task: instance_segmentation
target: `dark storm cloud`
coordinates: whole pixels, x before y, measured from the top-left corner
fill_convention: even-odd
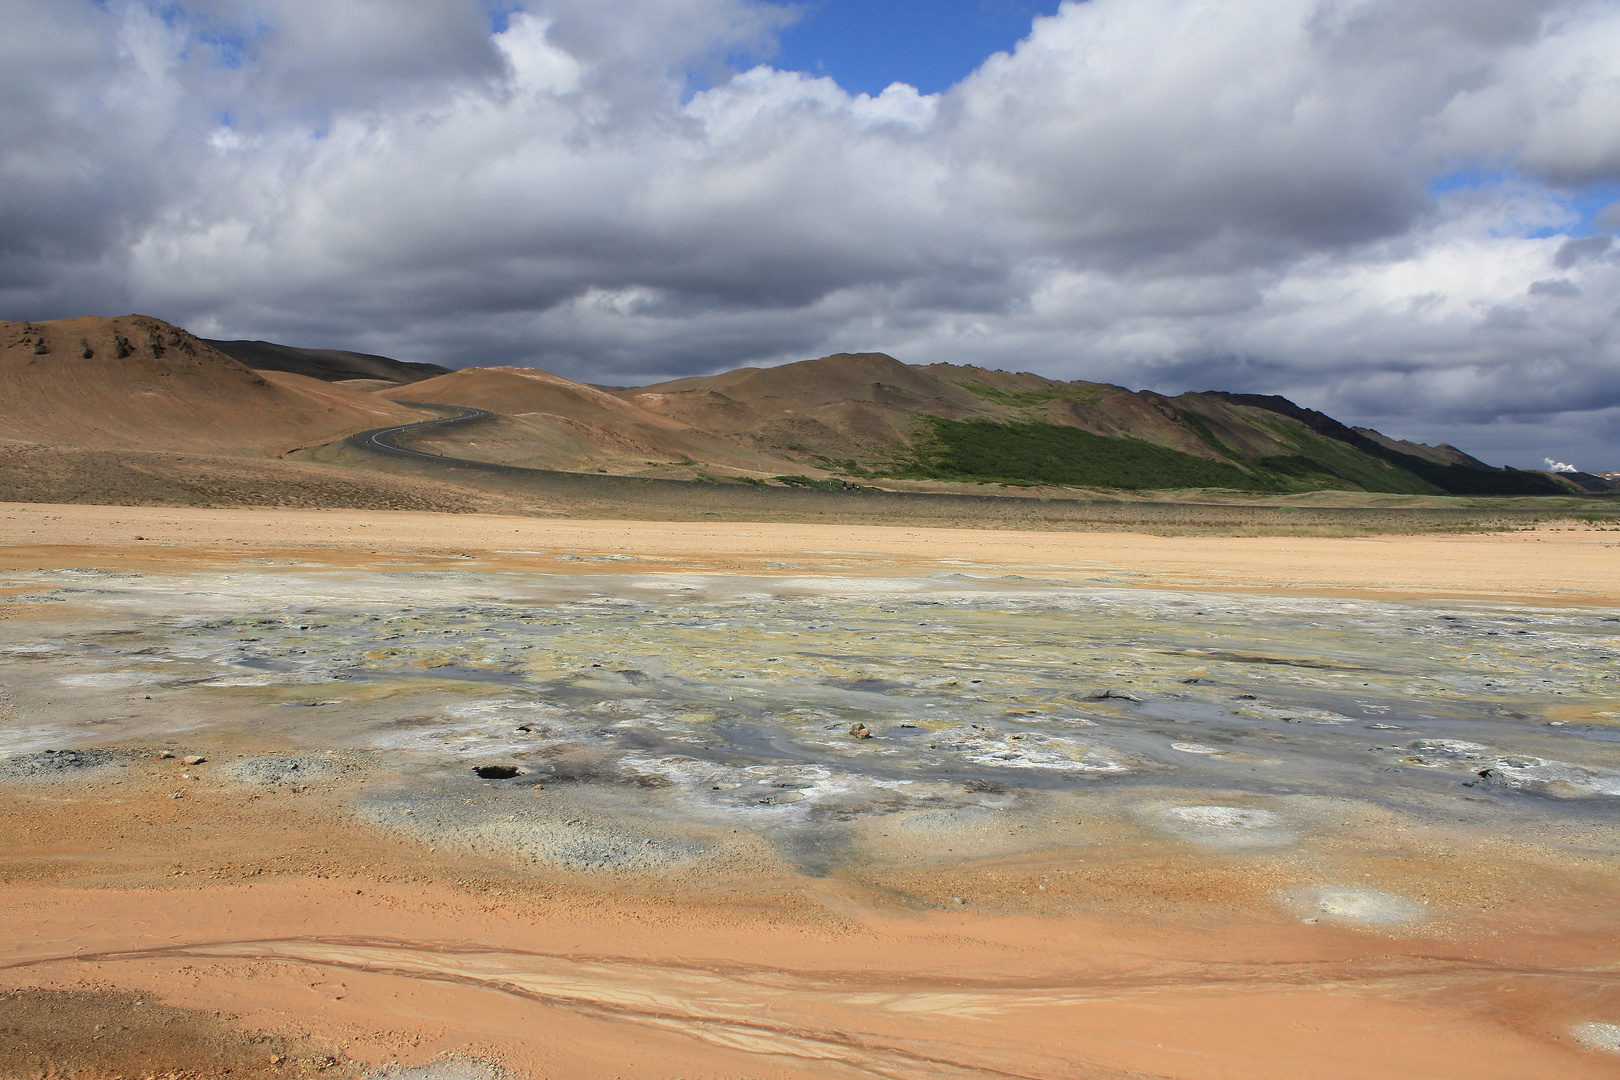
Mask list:
[[[941,96],[895,86],[875,99],[769,66],[734,74],[724,64],[767,55],[792,11],[755,0],[536,0],[532,3],[244,0],[173,3],[8,0],[0,59],[0,312],[11,318],[145,310],[215,336],[259,336],[454,363],[534,363],[593,381],[636,381],[855,348],[1177,389],[1283,392],[1352,420],[1530,462],[1609,454],[1620,372],[1614,301],[1620,268],[1603,213],[1582,210],[1620,171],[1620,6],[1611,0],[1091,0],[1037,21],[1029,38]]]

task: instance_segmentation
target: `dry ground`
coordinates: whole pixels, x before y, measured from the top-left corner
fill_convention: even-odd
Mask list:
[[[573,1080],[775,1077],[1294,1078],[1616,1076],[1619,1059],[1574,1044],[1571,1024],[1620,1014],[1620,874],[1600,861],[1472,836],[1464,824],[1404,838],[1397,854],[1383,822],[1348,823],[1341,868],[1429,884],[1449,917],[1404,935],[1301,923],[1276,909],[1270,895],[1300,872],[1286,860],[1223,862],[1120,828],[1082,852],[943,861],[933,870],[806,877],[761,855],[690,874],[627,876],[519,872],[497,859],[446,852],[354,822],[338,789],[255,795],[144,747],[107,784],[7,787],[0,807],[0,1076],[354,1076],[388,1060],[416,1064],[446,1053],[501,1061],[514,1075]],[[1585,525],[1493,534],[1361,538],[1219,537],[814,524],[596,521],[466,513],[123,507],[0,504],[0,567],[177,571],[287,560],[344,568],[469,565],[583,574],[600,555],[615,574],[654,571],[905,575],[961,569],[1064,580],[1106,576],[1150,587],[1605,605],[1620,604],[1620,537]],[[275,749],[247,730],[210,746],[175,745],[217,760]],[[10,602],[0,608],[14,624],[60,618],[59,604]]]

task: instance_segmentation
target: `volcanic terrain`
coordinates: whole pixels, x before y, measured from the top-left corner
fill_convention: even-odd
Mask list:
[[[273,456],[369,427],[418,419],[412,411],[369,394],[288,372],[255,372],[175,326],[139,315],[116,318],[83,318],[44,322],[0,322],[0,438],[65,446],[188,451],[241,456]]]
[[[848,354],[635,387],[589,385],[531,367],[472,367],[454,371],[366,354],[242,341],[207,342],[158,319],[134,316],[0,324],[0,498],[120,503],[171,502],[544,512],[732,514],[710,503],[743,500],[735,512],[776,520],[796,512],[823,515],[827,507],[792,506],[741,486],[948,495],[1032,496],[1068,502],[1131,494],[1181,503],[1290,498],[1325,492],[1349,506],[1362,497],[1585,495],[1612,487],[1608,479],[1493,468],[1453,447],[1412,444],[1344,424],[1279,397],[1211,392],[1176,395],[967,366],[913,366],[881,353]],[[986,517],[959,499],[952,510],[928,508],[928,520]],[[458,412],[435,405],[484,410],[491,415],[414,427]],[[628,479],[698,481],[668,489],[623,484]],[[356,438],[361,432],[385,430],[388,439]]]

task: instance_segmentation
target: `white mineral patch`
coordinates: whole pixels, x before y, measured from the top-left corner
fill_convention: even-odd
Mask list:
[[[0,727],[0,756],[19,754],[60,746],[68,735],[67,729],[53,725],[37,725],[22,727],[8,724]]]
[[[173,676],[155,672],[121,671],[119,672],[87,673],[61,676],[57,681],[66,686],[92,688],[110,688],[149,685],[157,683]]]
[[[207,680],[196,684],[201,686],[225,688],[236,687],[262,687],[288,685],[307,685],[327,683],[331,681],[331,674],[314,670],[300,672],[282,672],[229,675]]]
[[[1445,739],[1419,739],[1409,744],[1409,748],[1415,751],[1456,756],[1472,759],[1489,751],[1489,747],[1483,744],[1468,741]]]
[[[1328,710],[1304,707],[1282,707],[1266,705],[1248,707],[1240,711],[1289,721],[1331,726],[1357,722],[1356,718]]]
[[[575,738],[584,727],[582,722],[570,718],[565,710],[539,703],[496,701],[463,705],[447,710],[438,722],[413,729],[391,731],[373,740],[372,745],[378,749],[429,751],[461,757],[483,757],[515,754]],[[534,730],[524,733],[517,729],[526,725]]]
[[[1588,1022],[1576,1025],[1572,1029],[1572,1034],[1577,1041],[1590,1048],[1620,1054],[1620,1025],[1597,1022]]]
[[[1197,743],[1181,742],[1171,743],[1171,748],[1181,752],[1202,755],[1216,755],[1226,752],[1219,748]]]
[[[1033,741],[990,743],[986,752],[967,754],[965,760],[977,764],[1005,768],[1044,769],[1062,771],[1097,773],[1121,773],[1130,771],[1128,766],[1080,744],[1067,740],[1053,738],[1039,744]]]
[[[1552,794],[1620,796],[1620,774],[1582,768],[1566,762],[1521,756],[1509,756],[1496,759],[1493,769],[1509,786]]]
[[[1166,813],[1179,822],[1215,829],[1242,829],[1263,828],[1275,825],[1279,820],[1276,815],[1265,810],[1236,807],[1205,805],[1172,808]]]
[[[1413,921],[1421,912],[1421,906],[1397,895],[1369,889],[1329,887],[1318,890],[1315,899],[1316,909],[1323,915],[1342,920],[1378,925],[1393,925]]]
[[[990,727],[967,725],[935,732],[929,743],[939,749],[964,752],[964,760],[976,764],[1000,768],[1041,769],[1061,771],[1099,773],[1121,773],[1130,771],[1130,766],[1081,742],[1061,737],[1035,733],[1006,732]]]
[[[760,765],[737,767],[681,756],[668,756],[660,758],[627,757],[622,760],[624,768],[644,775],[661,777],[689,793],[708,795],[727,804],[747,805],[750,809],[816,802],[833,795],[848,794],[858,783],[858,778],[817,765]]]

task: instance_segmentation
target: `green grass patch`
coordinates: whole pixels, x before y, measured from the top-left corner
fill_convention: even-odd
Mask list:
[[[1361,451],[1343,442],[1318,434],[1299,421],[1279,414],[1250,420],[1268,429],[1295,452],[1264,457],[1257,463],[1260,467],[1314,489],[1358,489],[1372,492],[1410,494],[1443,494],[1445,489],[1410,471]]]
[[[1087,384],[1067,384],[1028,390],[1013,390],[1001,388],[978,382],[964,382],[957,385],[984,399],[1015,407],[1028,407],[1041,405],[1056,399],[1066,399],[1084,403],[1096,400],[1100,395],[1100,390]]]
[[[980,419],[959,422],[925,415],[910,461],[898,463],[889,475],[899,478],[957,480],[1127,489],[1220,488],[1271,490],[1272,484],[1236,467],[1133,438],[1100,436],[1077,428],[1040,422],[1006,423]]]
[[[1177,409],[1178,413],[1198,437],[1207,445],[1229,459],[1240,460],[1243,455],[1238,451],[1228,446],[1220,440],[1196,414],[1185,410]]]

